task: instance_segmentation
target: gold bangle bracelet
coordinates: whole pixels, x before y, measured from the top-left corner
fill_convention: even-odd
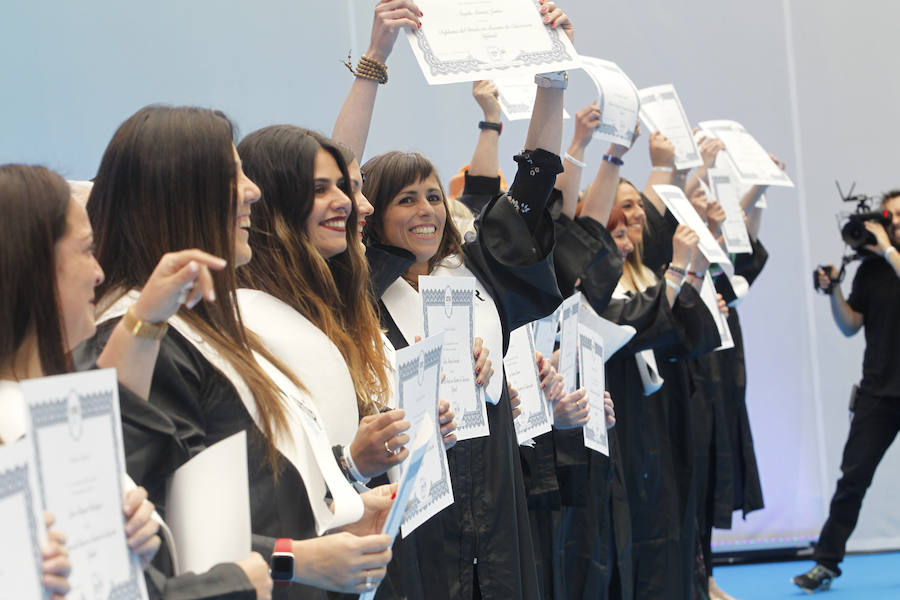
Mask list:
[[[134,312],[134,304],[127,311],[123,317],[122,322],[129,333],[135,337],[152,339],[153,340],[161,340],[166,334],[168,327],[168,322],[154,323],[142,320]]]

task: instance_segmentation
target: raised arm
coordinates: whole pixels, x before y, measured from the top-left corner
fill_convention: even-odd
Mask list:
[[[622,158],[628,152],[629,148],[618,144],[611,144],[605,154],[592,183],[585,194],[581,212],[581,217],[590,217],[605,227],[614,204],[618,188],[620,168],[623,163]],[[632,145],[640,135],[640,125],[636,124]]]
[[[555,187],[560,190],[563,200],[562,211],[569,219],[574,219],[578,199],[578,195],[581,179],[585,149],[592,139],[594,131],[601,121],[601,112],[599,106],[595,102],[577,111],[575,119],[575,132],[563,162],[564,172],[558,175]]]
[[[649,147],[652,169],[644,188],[643,193],[654,206],[660,215],[664,215],[666,211],[665,204],[653,188],[654,185],[672,185],[675,180],[675,151],[674,144],[658,131],[651,134],[649,140]]]
[[[745,214],[748,232],[751,238],[756,242],[760,228],[763,209],[756,205],[769,186],[759,185],[755,185],[748,190],[741,199],[741,207]],[[774,155],[770,154],[770,158],[781,170],[785,170],[786,164]]]
[[[361,163],[371,123],[379,81],[361,75],[357,66],[356,76],[339,114],[332,133],[332,138],[350,147]],[[416,29],[420,27],[420,19],[423,15],[415,3],[410,0],[380,0],[376,6],[369,47],[365,56],[383,66],[386,72],[386,61],[392,50],[398,34],[402,28]]]
[[[481,128],[468,171],[471,176],[497,177],[499,169],[499,141],[500,131],[487,126]],[[483,123],[500,125],[501,109],[498,97],[498,91],[492,82],[483,80],[474,82],[473,87],[473,96],[483,112]]]
[[[719,152],[725,148],[724,143],[717,138],[704,138],[699,141],[698,145],[703,163],[691,176],[688,180],[684,188],[685,193],[689,198],[700,186],[700,180],[707,181],[708,177],[707,171],[715,164],[716,158]]]

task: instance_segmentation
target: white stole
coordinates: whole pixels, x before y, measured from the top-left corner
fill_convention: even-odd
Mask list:
[[[360,497],[342,474],[334,458],[329,440],[315,405],[279,370],[262,356],[254,352],[254,358],[282,393],[288,424],[288,431],[280,434],[273,441],[276,448],[298,471],[303,481],[316,523],[316,530],[319,535],[330,529],[357,521],[362,517],[364,508]],[[168,320],[169,325],[185,337],[213,367],[220,371],[231,383],[248,412],[262,432],[260,420],[254,396],[246,383],[230,363],[221,356],[202,336],[176,315]],[[98,324],[123,315],[139,296],[138,290],[132,290],[107,309],[98,320]],[[330,506],[325,499],[329,490],[333,501]]]
[[[495,372],[485,390],[485,399],[495,405],[499,402],[502,392],[503,378],[502,373],[503,335],[501,323],[494,301],[474,274],[462,263],[462,259],[455,255],[450,255],[429,274],[435,276],[474,277],[476,294],[473,301],[474,309],[474,335],[483,339],[483,347],[490,351],[489,357]],[[392,318],[408,344],[414,343],[416,336],[424,337],[424,318],[420,294],[402,278],[398,278],[387,289],[381,299]]]
[[[660,375],[654,353],[652,349],[647,349],[638,352],[634,355],[638,371],[641,378],[645,396],[650,396],[662,387],[664,380]],[[612,296],[614,299],[627,300],[632,297],[619,282],[616,287]]]
[[[258,335],[266,348],[297,376],[308,392],[322,418],[331,443],[347,446],[352,442],[358,428],[359,416],[355,390],[350,372],[341,353],[329,337],[299,312],[277,298],[259,290],[239,289],[236,294],[244,326]]]

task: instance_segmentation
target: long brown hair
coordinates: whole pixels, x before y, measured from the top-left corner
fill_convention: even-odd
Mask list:
[[[363,192],[374,207],[374,212],[367,220],[365,231],[366,243],[384,243],[383,217],[390,203],[404,187],[416,183],[436,174],[436,169],[429,159],[419,153],[406,153],[398,151],[393,151],[373,157],[360,168],[364,176]],[[456,253],[462,260],[462,246],[460,233],[453,222],[445,193],[438,177],[436,177],[447,216],[442,234],[441,242],[436,253],[428,262],[429,273],[448,256]]]
[[[318,151],[322,148],[334,158],[343,176],[341,189],[348,197],[352,197],[345,156],[335,144],[317,133],[291,125],[275,125],[258,130],[246,136],[238,146],[246,174],[260,186],[264,199],[251,216],[255,240],[253,261],[239,273],[239,284],[267,292],[299,311],[335,343],[350,370],[360,415],[376,413],[373,401],[386,406],[389,393],[388,364],[380,334],[379,324],[369,286],[369,269],[358,240],[356,204],[352,202],[346,225],[347,250],[325,260],[308,236],[306,224],[315,200],[315,162]]]
[[[193,247],[227,259],[226,269],[213,273],[216,303],[201,302],[192,310],[182,307],[177,313],[237,370],[254,396],[273,469],[278,455],[273,442],[274,434],[288,431],[285,403],[277,387],[254,359],[253,351],[265,357],[302,388],[297,378],[269,353],[255,335],[244,328],[236,301],[237,278],[235,268],[234,237],[236,221],[236,166],[232,146],[233,126],[222,112],[192,107],[146,106],[119,126],[104,154],[86,207],[96,234],[97,258],[106,271],[106,281],[96,289],[103,305],[108,305],[129,289],[142,287],[164,253]]]
[[[634,243],[634,249],[626,258],[623,264],[623,273],[620,280],[625,288],[634,293],[639,293],[656,284],[657,280],[656,276],[649,268],[644,265],[642,256],[643,250],[643,242]],[[627,224],[624,211],[619,204],[614,202],[606,228],[611,233],[621,224]],[[628,185],[637,190],[635,186],[628,180],[620,177],[617,186],[618,195],[618,186]],[[643,225],[646,231],[646,218]]]
[[[66,346],[56,281],[56,244],[66,233],[70,193],[68,185],[62,177],[45,167],[10,164],[0,166],[0,276],[0,366],[14,366],[16,354],[27,337],[32,334],[36,336],[42,371],[48,375],[60,374],[71,370],[71,361]]]

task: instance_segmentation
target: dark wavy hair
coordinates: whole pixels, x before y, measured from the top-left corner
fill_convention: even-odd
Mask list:
[[[365,230],[366,243],[384,243],[383,219],[385,211],[395,196],[405,187],[437,174],[434,164],[422,154],[393,151],[373,157],[360,168],[364,177],[363,192],[374,207],[374,212],[367,220]],[[461,236],[452,219],[446,195],[438,177],[436,177],[447,216],[438,250],[428,262],[429,273],[448,256],[456,254],[462,257],[462,243]]]
[[[59,298],[56,283],[56,243],[65,235],[70,197],[69,186],[62,177],[45,167],[8,164],[0,167],[0,283],[0,367],[14,368],[15,356],[25,339],[32,334],[36,336],[42,369],[47,376],[71,371],[71,360],[66,346],[64,325],[59,308]]]
[[[368,264],[358,240],[357,226],[358,216],[356,205],[352,202],[346,225],[346,250],[328,259],[322,256],[309,238],[306,223],[315,202],[315,160],[319,150],[325,150],[334,158],[342,174],[341,189],[349,198],[353,196],[347,171],[347,155],[332,141],[315,132],[291,125],[273,125],[248,134],[237,146],[246,174],[261,187],[263,200],[251,216],[255,241],[253,261],[238,274],[241,285],[265,291],[291,306],[323,331],[337,346],[349,368],[354,385],[360,416],[376,412],[373,401],[387,406],[389,391],[388,363],[380,336],[379,322],[370,290]]]
[[[257,337],[244,328],[236,300],[237,279],[234,248],[237,190],[237,169],[233,149],[233,125],[222,112],[194,107],[148,106],[138,111],[118,128],[104,154],[86,207],[96,234],[97,258],[106,271],[106,280],[97,288],[101,306],[108,306],[129,289],[142,287],[165,252],[197,248],[228,260],[226,268],[212,273],[217,302],[197,304],[192,310],[182,307],[177,313],[232,365],[253,393],[271,461],[274,469],[277,455],[273,442],[275,432],[287,432],[287,416],[281,392],[256,361],[252,352],[257,352],[281,370],[298,386],[303,387],[296,377],[269,353]]]

